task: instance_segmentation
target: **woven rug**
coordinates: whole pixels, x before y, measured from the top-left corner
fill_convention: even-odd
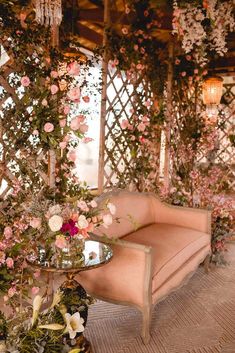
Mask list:
[[[141,328],[141,314],[135,309],[124,306],[120,306],[102,302],[98,302],[91,307],[86,332],[86,336],[92,344],[94,353],[235,353],[235,244],[231,244],[228,259],[230,263],[226,268],[215,268],[207,275],[201,266],[186,285],[170,295],[166,299],[155,306],[152,319],[151,340],[147,347],[143,344],[140,336]]]

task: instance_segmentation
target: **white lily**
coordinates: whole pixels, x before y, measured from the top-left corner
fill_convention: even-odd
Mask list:
[[[82,319],[79,312],[77,312],[72,315],[68,313],[65,314],[64,317],[67,325],[65,331],[65,333],[69,333],[70,339],[74,339],[77,333],[83,332],[84,331],[84,327],[83,325],[84,321],[83,317]]]
[[[39,312],[42,304],[42,296],[38,295],[36,295],[33,301],[33,311],[32,320],[32,324],[33,326],[36,321],[38,317]]]
[[[52,330],[60,330],[64,329],[64,325],[57,324],[55,323],[56,324],[51,324],[39,325],[38,328]]]

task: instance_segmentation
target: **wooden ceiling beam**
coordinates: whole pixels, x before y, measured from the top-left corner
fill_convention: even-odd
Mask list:
[[[103,36],[95,31],[91,29],[86,26],[85,26],[77,21],[76,25],[77,27],[79,36],[84,38],[98,45],[102,45],[103,41]]]
[[[93,9],[79,9],[78,19],[81,21],[88,21],[100,23],[103,23],[104,18],[104,14],[103,9],[99,8],[95,8]],[[114,11],[110,10],[111,23],[117,23],[124,25],[129,25],[131,20],[134,19],[134,13],[127,16],[122,12],[120,11]],[[165,29],[167,30],[172,29],[172,16],[168,14],[164,14],[166,15],[162,17],[160,21],[162,25],[160,29]]]

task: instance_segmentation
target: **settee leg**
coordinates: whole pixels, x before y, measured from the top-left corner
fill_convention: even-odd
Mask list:
[[[149,307],[145,307],[143,313],[143,319],[142,334],[142,338],[143,342],[145,345],[149,343],[151,337],[150,334],[150,328],[151,318],[152,310],[152,306],[147,306]]]
[[[210,262],[211,254],[208,254],[205,259],[203,263],[204,267],[206,273],[209,273],[210,267]]]

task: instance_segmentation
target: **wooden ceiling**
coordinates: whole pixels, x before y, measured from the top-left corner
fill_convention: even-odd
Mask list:
[[[102,45],[103,41],[104,27],[104,7],[103,0],[63,0],[63,20],[62,27],[65,33],[70,33],[78,42],[80,47],[93,51],[98,46]],[[125,13],[125,0],[110,0],[109,18],[110,24],[120,31],[123,25],[128,25],[130,17],[128,18]],[[235,72],[235,33],[233,33],[228,36],[227,40],[229,49],[227,54],[223,57],[217,60],[212,63],[213,68],[217,67],[217,70],[221,72],[226,71]],[[163,15],[161,18],[161,28],[155,31],[154,35],[159,41],[168,42],[174,39],[171,34],[172,26],[172,13],[170,9],[162,6],[161,11]]]

